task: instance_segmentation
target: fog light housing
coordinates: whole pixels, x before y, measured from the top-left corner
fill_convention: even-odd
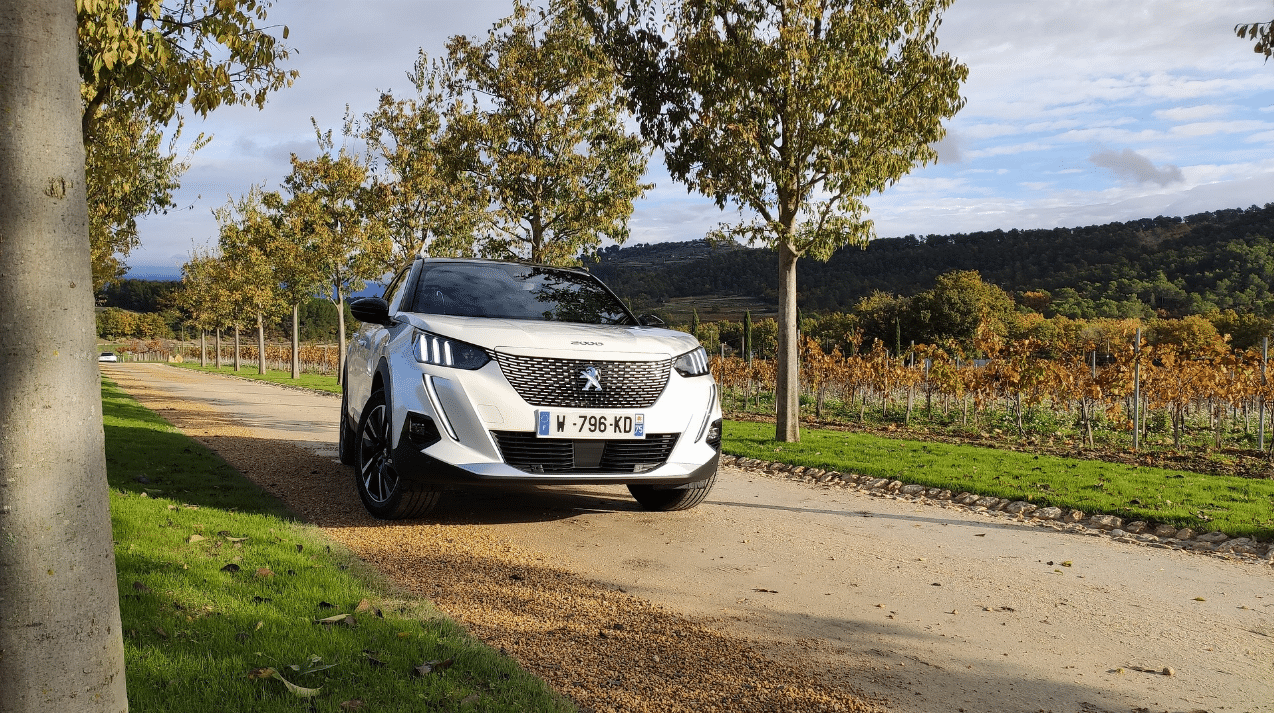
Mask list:
[[[705,440],[707,444],[716,450],[720,451],[722,435],[722,419],[717,419],[709,426]]]
[[[441,435],[433,419],[426,415],[411,412],[407,414],[406,430],[409,441],[416,447],[423,448],[430,446],[441,440]]]

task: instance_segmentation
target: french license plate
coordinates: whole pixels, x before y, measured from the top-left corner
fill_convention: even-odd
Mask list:
[[[543,438],[602,439],[645,438],[644,413],[626,413],[620,414],[577,411],[537,410],[537,436]]]

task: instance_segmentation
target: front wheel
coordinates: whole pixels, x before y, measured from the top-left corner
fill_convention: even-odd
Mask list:
[[[697,506],[706,498],[718,475],[714,472],[709,478],[689,484],[687,487],[678,489],[659,489],[654,485],[629,484],[628,488],[633,497],[643,509],[654,511],[673,511],[686,510]]]
[[[367,510],[377,518],[391,520],[419,517],[431,511],[439,501],[441,492],[426,488],[409,488],[393,467],[391,456],[392,438],[392,419],[382,389],[372,394],[365,408],[358,428],[356,454],[356,481],[359,494]]]

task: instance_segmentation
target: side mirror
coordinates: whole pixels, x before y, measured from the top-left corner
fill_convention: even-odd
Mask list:
[[[388,325],[392,322],[389,317],[389,305],[384,299],[377,297],[365,297],[350,302],[350,309],[353,316],[363,322],[384,325]]]
[[[665,322],[657,316],[652,314],[646,314],[638,317],[639,324],[643,326],[658,327],[665,326]]]

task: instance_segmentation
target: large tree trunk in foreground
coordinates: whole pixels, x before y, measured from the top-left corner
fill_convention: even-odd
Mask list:
[[[800,438],[799,431],[800,404],[798,331],[797,312],[796,268],[798,255],[784,242],[778,246],[779,270],[779,291],[778,348],[775,398],[776,402],[776,440],[782,442],[798,442]]]
[[[77,57],[75,4],[69,0],[0,0],[0,215],[0,462],[0,713],[127,711],[124,657],[109,510],[99,378],[96,351]]]

